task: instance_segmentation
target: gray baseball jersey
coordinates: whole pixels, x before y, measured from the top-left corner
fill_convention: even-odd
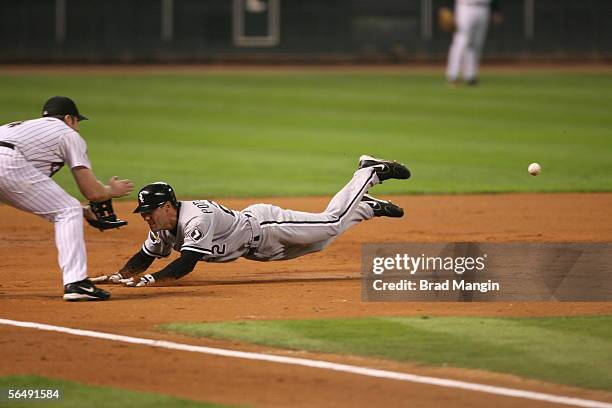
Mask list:
[[[160,257],[168,257],[173,249],[177,251],[187,250],[200,253],[203,261],[214,262],[225,262],[233,260],[243,255],[248,248],[252,234],[248,218],[239,212],[228,209],[213,201],[207,200],[199,200],[197,201],[181,201],[176,232],[166,230],[157,232],[150,232],[142,248],[144,252],[151,256]]]
[[[72,168],[79,166],[91,168],[87,153],[86,143],[79,134],[60,120],[51,117],[11,123],[0,127],[0,174],[0,200],[14,207],[41,216],[55,224],[55,240],[59,256],[59,263],[63,273],[64,284],[75,282],[87,278],[87,261],[83,230],[82,208],[78,200],[72,197],[50,178],[56,172],[65,164]]]
[[[373,168],[365,168],[356,171],[349,183],[333,197],[323,213],[310,213],[285,209],[269,204],[255,204],[241,211],[233,211],[211,200],[193,201],[181,201],[176,231],[150,232],[142,248],[147,255],[158,257],[167,257],[173,249],[177,251],[188,250],[202,254],[201,260],[209,262],[227,262],[242,257],[258,261],[285,260],[322,250],[351,226],[375,216],[372,208],[361,200],[368,189],[380,182]]]

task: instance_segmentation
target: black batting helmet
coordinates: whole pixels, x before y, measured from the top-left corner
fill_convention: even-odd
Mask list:
[[[138,206],[134,211],[134,213],[146,213],[160,207],[167,202],[171,202],[174,207],[178,207],[178,203],[173,188],[168,184],[164,182],[155,182],[145,186],[138,192]]]

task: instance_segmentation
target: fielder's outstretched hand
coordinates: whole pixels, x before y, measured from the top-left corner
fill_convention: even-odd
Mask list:
[[[127,179],[120,179],[116,176],[114,176],[109,179],[108,188],[109,186],[110,190],[111,197],[120,197],[124,196],[128,194],[133,190],[134,186],[133,182]]]
[[[147,274],[143,276],[136,280],[133,278],[124,279],[120,280],[120,283],[124,284],[125,286],[132,287],[140,287],[152,285],[155,281],[154,277],[149,274]]]

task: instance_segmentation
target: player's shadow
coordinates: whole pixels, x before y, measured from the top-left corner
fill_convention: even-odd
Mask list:
[[[114,301],[160,298],[168,297],[169,298],[194,297],[213,297],[218,296],[214,291],[206,290],[157,291],[148,290],[148,288],[133,288],[120,292],[112,290],[112,287],[107,288],[101,285],[104,289],[108,289],[111,293],[111,298],[109,302],[116,302]],[[55,302],[53,301],[64,302],[61,296],[56,294],[37,294],[15,293],[11,294],[7,293],[0,295],[0,300],[13,300],[18,299],[21,301],[25,300],[48,301]],[[100,304],[98,305],[106,304],[107,302],[72,302],[75,303]],[[176,285],[172,288],[178,288],[180,285]]]
[[[274,278],[252,279],[214,280],[187,280],[155,286],[156,289],[171,288],[196,288],[194,287],[210,288],[216,286],[245,285],[257,285],[307,283],[321,283],[351,281],[357,281],[362,278],[359,276],[348,276],[344,277],[323,277],[301,278]],[[157,290],[153,291],[148,288],[126,288],[120,292],[112,290],[119,287],[112,284],[97,284],[101,288],[110,291],[112,295],[110,301],[115,301],[154,298],[173,297],[171,298],[200,296],[213,297],[218,295],[212,290],[173,290],[169,291]],[[41,300],[50,301],[61,300],[61,295],[55,294],[42,294],[1,292],[0,295],[0,300],[18,299],[23,300]],[[90,303],[105,303],[103,302],[87,302]]]
[[[295,278],[249,279],[223,280],[194,280],[184,281],[179,284],[171,285],[164,285],[167,287],[196,286],[213,286],[236,285],[260,285],[286,283],[311,283],[328,282],[351,281],[357,281],[362,278],[358,276],[353,277],[331,277]]]
[[[144,300],[148,299],[169,298],[187,298],[200,297],[213,298],[221,295],[211,291],[194,290],[182,291],[151,291],[146,289],[134,289],[134,292],[114,293],[110,301]]]

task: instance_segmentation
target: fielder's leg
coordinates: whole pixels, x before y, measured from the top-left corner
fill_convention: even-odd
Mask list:
[[[488,27],[490,13],[488,7],[479,7],[474,12],[472,28],[470,35],[470,42],[466,51],[465,72],[465,77],[468,84],[476,84],[478,79],[479,71],[479,66],[481,55],[485,40]]]
[[[446,73],[446,77],[449,82],[454,83],[458,81],[464,64],[465,53],[468,45],[469,39],[468,17],[466,11],[466,7],[457,3],[455,13],[456,29],[449,52]]]
[[[61,209],[55,218],[55,240],[58,251],[58,263],[63,272],[63,279],[64,285],[86,279],[88,275],[87,270],[87,258],[83,227],[83,211],[79,202],[75,199],[77,205]]]
[[[25,160],[19,153],[15,152],[11,157],[4,156],[0,162],[0,199],[10,205],[21,210],[38,215],[54,223],[55,231],[55,241],[58,251],[58,261],[63,273],[63,279],[64,285],[82,280],[87,278],[87,260],[83,230],[82,208],[79,201],[72,197],[50,178],[43,174]]]

